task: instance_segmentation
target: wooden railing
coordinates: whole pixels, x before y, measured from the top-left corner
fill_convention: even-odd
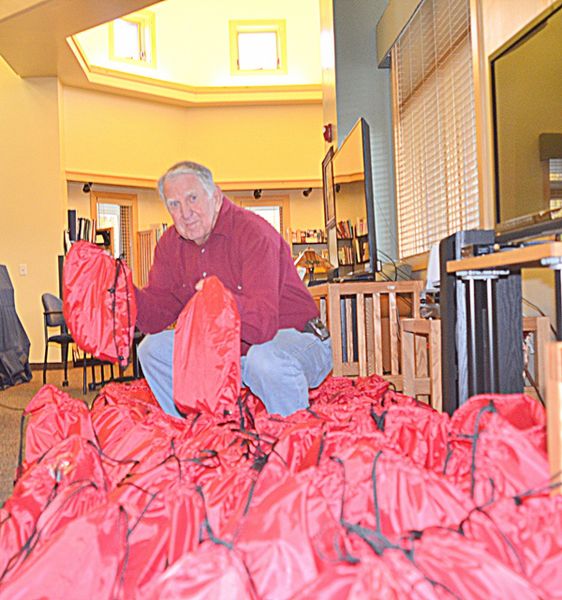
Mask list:
[[[138,247],[139,265],[138,274],[139,278],[138,282],[138,286],[142,288],[148,283],[148,275],[152,264],[155,246],[156,246],[156,238],[155,231],[151,229],[137,232]]]

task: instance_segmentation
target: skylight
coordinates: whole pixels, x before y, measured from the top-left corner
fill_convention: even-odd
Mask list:
[[[231,52],[231,70],[233,74],[262,72],[270,74],[275,73],[286,73],[285,44],[285,22],[281,20],[273,21],[230,21]]]

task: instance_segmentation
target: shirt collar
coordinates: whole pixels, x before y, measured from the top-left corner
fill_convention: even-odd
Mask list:
[[[232,232],[233,214],[233,204],[227,197],[223,195],[223,199],[220,211],[210,237],[215,235],[228,236]]]

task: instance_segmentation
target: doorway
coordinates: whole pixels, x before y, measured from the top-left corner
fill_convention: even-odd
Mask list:
[[[138,228],[137,205],[137,195],[111,192],[98,192],[92,191],[90,197],[91,215],[95,222],[97,231],[102,230],[111,232],[112,245],[111,252],[115,258],[122,258],[131,269],[135,283],[138,279],[138,253],[136,240]]]

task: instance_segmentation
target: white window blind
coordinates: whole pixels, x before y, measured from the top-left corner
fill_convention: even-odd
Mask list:
[[[392,49],[392,72],[395,113],[395,150],[399,248],[400,258],[409,257],[429,250],[432,244],[457,231],[479,227],[478,179],[476,149],[475,107],[470,36],[470,17],[468,0],[424,0]]]

